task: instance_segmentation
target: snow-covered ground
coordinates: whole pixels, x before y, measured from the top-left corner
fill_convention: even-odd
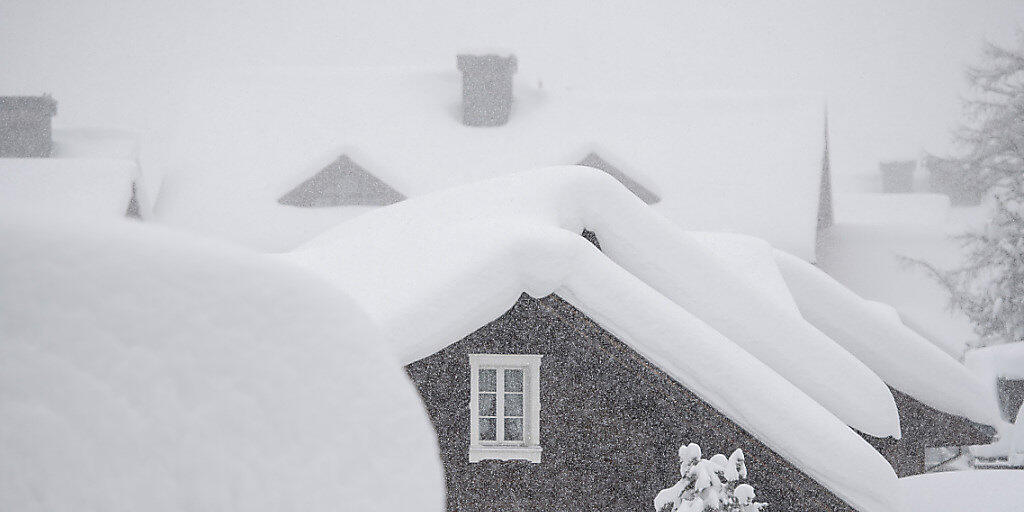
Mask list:
[[[936,473],[915,476],[899,479],[906,512],[1007,512],[1024,510],[1024,471],[1014,470],[974,470]]]
[[[340,510],[442,510],[445,492],[435,435],[417,395],[380,333],[345,293],[296,268],[241,249],[136,222],[79,216],[75,211],[56,218],[3,205],[0,224],[0,510],[23,511]]]

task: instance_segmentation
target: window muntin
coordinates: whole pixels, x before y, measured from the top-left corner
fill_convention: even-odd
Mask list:
[[[539,379],[540,355],[471,354],[471,429],[470,462],[488,459],[525,459],[535,462],[540,462],[539,430]]]
[[[482,443],[492,442],[499,444],[520,444],[524,443],[525,401],[525,367],[482,367],[477,370],[479,386],[477,408],[479,439]]]

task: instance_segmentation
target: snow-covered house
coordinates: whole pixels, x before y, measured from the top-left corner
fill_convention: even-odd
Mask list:
[[[529,64],[496,57],[486,66],[464,56],[459,62],[463,70],[399,69],[290,69],[220,70],[208,72],[179,100],[182,129],[173,144],[190,150],[174,152],[166,193],[161,195],[157,220],[271,251],[289,250],[339,222],[394,201],[530,168],[585,163],[605,170],[683,228],[741,233],[757,236],[806,260],[814,260],[819,223],[826,227],[831,217],[823,99],[813,94],[645,91],[623,95],[576,89],[552,89],[526,78]],[[483,111],[501,110],[503,124],[488,127],[466,119],[466,109],[478,104]],[[492,104],[471,87],[482,81],[495,97]],[[495,75],[472,78],[475,68]]]
[[[743,448],[758,494],[779,510],[898,510],[891,487],[896,478],[891,465],[849,427],[876,437],[900,437],[900,416],[885,381],[936,408],[986,420],[981,387],[961,365],[903,326],[891,311],[856,297],[803,260],[735,235],[687,234],[604,173],[583,167],[541,169],[412,199],[367,214],[332,229],[284,257],[310,267],[349,291],[392,340],[424,399],[441,441],[451,510],[561,508],[644,509],[675,472],[673,460],[680,441],[691,441],[722,451]],[[602,249],[578,235],[589,231]]]
[[[45,151],[24,151],[0,152],[0,203],[38,210],[42,213],[55,212],[84,217],[121,217],[150,218],[160,184],[159,179],[150,172],[144,175],[140,164],[137,134],[125,130],[86,128],[50,129],[50,118],[46,117],[45,131],[40,126],[28,131],[29,135],[8,132],[6,128],[0,126],[4,138],[23,140],[17,146],[45,147]],[[30,104],[37,105],[43,100],[54,102],[48,96]],[[4,98],[0,98],[0,107],[6,108],[3,102]],[[36,142],[24,142],[26,137]]]

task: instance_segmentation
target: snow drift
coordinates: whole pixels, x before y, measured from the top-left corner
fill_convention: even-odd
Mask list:
[[[444,487],[435,438],[417,395],[366,316],[344,294],[301,271],[240,250],[125,221],[95,224],[31,220],[5,209],[0,228],[0,510],[90,510],[121,511],[235,510],[399,510],[413,502],[418,510],[442,510]]]

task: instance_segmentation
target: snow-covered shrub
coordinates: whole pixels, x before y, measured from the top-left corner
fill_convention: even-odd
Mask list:
[[[742,451],[738,448],[727,458],[719,453],[708,459],[701,459],[702,452],[699,445],[692,443],[680,447],[679,451],[681,479],[671,487],[660,491],[653,501],[656,512],[758,512],[768,504],[753,501],[755,495],[753,487],[745,483],[740,483],[740,478],[746,478],[747,474]]]

